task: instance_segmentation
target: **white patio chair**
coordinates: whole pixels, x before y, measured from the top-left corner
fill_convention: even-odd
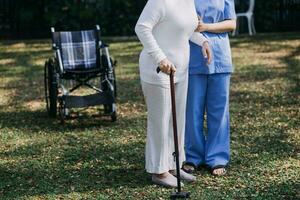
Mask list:
[[[254,15],[253,13],[255,5],[255,0],[249,0],[249,8],[247,12],[243,13],[237,13],[237,25],[236,30],[234,30],[232,34],[233,36],[238,35],[239,31],[239,18],[244,17],[246,17],[247,18],[248,26],[249,35],[253,35],[256,34],[256,31],[254,23]]]

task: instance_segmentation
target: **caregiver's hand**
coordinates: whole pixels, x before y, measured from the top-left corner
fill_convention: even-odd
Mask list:
[[[212,60],[212,52],[208,41],[205,41],[202,46],[202,53],[205,59],[206,58],[207,60],[207,64],[210,64]]]
[[[205,24],[200,16],[198,16],[198,26],[196,30],[194,31],[197,32],[203,32],[207,31],[207,24]]]
[[[177,72],[176,71],[176,69],[174,65],[166,58],[159,63],[159,67],[161,71],[167,74],[170,74],[172,70],[173,73]]]

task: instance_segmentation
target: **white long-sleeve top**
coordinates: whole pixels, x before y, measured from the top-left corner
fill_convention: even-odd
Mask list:
[[[135,27],[135,31],[144,48],[140,55],[139,64],[141,80],[153,84],[169,84],[169,76],[163,73],[156,74],[156,68],[163,59],[167,58],[176,66],[175,82],[179,82],[187,78],[188,72],[188,66],[190,53],[189,40],[190,40],[200,46],[207,40],[201,33],[194,32],[198,24],[198,20],[194,2],[194,0],[148,0],[148,1]]]

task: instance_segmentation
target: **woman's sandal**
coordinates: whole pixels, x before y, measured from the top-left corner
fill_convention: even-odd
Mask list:
[[[211,168],[210,171],[213,176],[223,176],[227,173],[226,168],[226,166],[222,165],[218,165],[216,166]],[[218,169],[223,169],[223,172],[219,174],[214,173],[216,169],[217,170]]]
[[[187,173],[191,174],[195,172],[197,168],[197,166],[192,163],[188,162],[185,162],[182,167],[182,170],[186,172]]]

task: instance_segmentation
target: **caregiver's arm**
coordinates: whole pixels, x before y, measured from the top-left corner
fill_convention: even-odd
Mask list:
[[[152,31],[155,25],[161,21],[162,21],[165,15],[165,7],[164,0],[148,0],[148,1],[135,27],[135,31],[139,39],[143,45],[144,49],[148,54],[152,56],[156,63],[160,66],[162,71],[166,72],[170,70],[170,68],[175,68],[171,62],[167,60],[167,57],[159,46],[152,33]]]
[[[204,23],[201,19],[199,22],[197,30],[199,32],[204,32],[221,33],[230,32],[236,29],[236,20],[234,19],[229,19],[231,20],[226,20],[221,22],[215,23]]]

